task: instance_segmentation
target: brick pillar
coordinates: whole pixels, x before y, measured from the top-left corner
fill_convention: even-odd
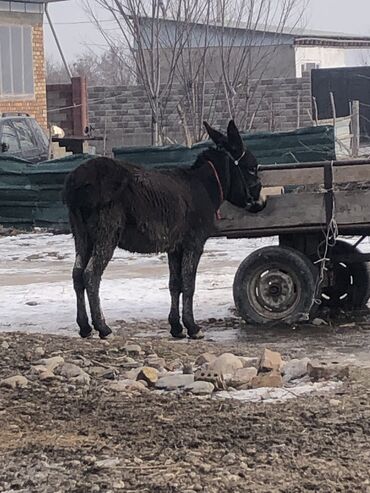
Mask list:
[[[88,124],[88,114],[87,91],[87,85],[85,77],[72,77],[72,104],[76,106],[73,110],[73,135],[78,136],[82,136],[85,128]]]

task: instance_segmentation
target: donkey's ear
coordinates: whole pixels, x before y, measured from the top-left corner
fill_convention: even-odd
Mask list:
[[[227,142],[227,138],[220,132],[211,127],[205,120],[203,123],[206,129],[209,136],[214,143],[219,146],[223,146]]]
[[[236,126],[234,120],[230,120],[230,121],[227,128],[227,133],[229,145],[230,145],[234,148],[242,150],[243,148],[243,142]]]

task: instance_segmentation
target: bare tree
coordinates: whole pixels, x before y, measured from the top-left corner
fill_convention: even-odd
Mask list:
[[[202,140],[205,134],[203,123],[204,120],[212,120],[212,115],[214,107],[213,102],[217,94],[217,86],[213,87],[212,94],[207,93],[207,82],[210,78],[210,68],[212,61],[209,39],[210,41],[210,36],[213,2],[210,0],[205,0],[202,6],[201,30],[198,25],[195,29],[193,24],[187,27],[190,32],[186,37],[183,50],[179,57],[179,62],[176,68],[176,81],[181,88],[184,95],[184,100],[179,102],[178,106],[178,110],[184,130],[186,142],[188,146],[194,143]]]
[[[284,34],[292,33],[302,21],[308,0],[217,0],[207,0],[203,8],[202,24],[187,37],[187,41],[179,59],[177,82],[183,86],[186,103],[186,113],[179,107],[182,123],[188,127],[185,133],[187,140],[198,141],[204,137],[202,122],[205,117],[212,121],[219,93],[223,92],[226,103],[227,116],[236,120],[241,128],[248,129],[252,127],[255,116],[262,104],[268,106],[270,113],[269,130],[275,130],[275,122],[272,101],[264,101],[263,91],[258,91],[259,96],[257,102],[257,91],[263,78],[269,74],[270,65],[274,66],[274,76],[277,77],[275,58],[280,56],[282,61],[290,46],[284,45]],[[282,64],[280,76],[285,76],[286,65]],[[253,101],[253,113],[249,110]]]
[[[133,64],[133,60],[123,47],[111,46],[106,50],[97,56],[90,49],[84,53],[75,60],[72,65],[72,71],[74,75],[83,75],[87,77],[89,85],[126,85],[132,83],[133,79],[131,71],[127,70],[127,67]]]
[[[228,110],[229,116],[237,120],[242,129],[250,127],[255,115],[251,115],[249,110],[250,102],[254,99],[261,80],[268,74],[270,66],[276,57],[281,56],[282,63],[280,76],[284,76],[286,68],[283,61],[285,44],[283,34],[293,34],[301,22],[309,0],[282,0],[278,2],[274,0],[218,0],[217,23],[219,27],[217,34],[221,60],[220,74]],[[277,62],[273,63],[275,71],[274,76],[279,76],[276,72]],[[263,100],[263,95],[257,105],[257,109]],[[256,108],[256,100],[253,104]],[[273,121],[273,113],[270,117]]]
[[[73,76],[85,76],[90,86],[103,85],[121,85],[133,83],[132,73],[125,68],[132,62],[129,58],[126,53],[122,53],[119,49],[114,50],[110,48],[100,54],[95,54],[89,50],[76,57],[70,64],[70,69]],[[69,82],[69,77],[62,63],[58,63],[52,58],[46,58],[46,69],[47,83],[62,83]]]
[[[69,81],[69,77],[62,63],[57,62],[51,57],[46,57],[46,67],[45,65],[46,72],[46,80],[48,84],[64,83]]]
[[[202,18],[203,9],[207,2],[202,0],[95,0],[96,4],[105,9],[115,21],[117,29],[109,32],[98,19],[90,2],[85,1],[86,8],[111,50],[124,45],[134,61],[133,65],[126,68],[133,73],[137,82],[143,86],[152,114],[153,144],[159,144],[163,142],[164,134],[164,123],[163,118],[175,78],[177,66],[187,40],[191,34],[191,27]]]
[[[99,20],[90,1],[85,0],[86,8],[111,50],[127,51],[134,62],[127,70],[131,72],[137,82],[143,87],[152,115],[153,144],[163,143],[165,139],[167,107],[175,83],[183,95],[178,101],[179,118],[184,127],[187,144],[201,140],[203,136],[202,120],[206,118],[212,121],[218,93],[222,92],[226,100],[227,115],[237,120],[242,129],[251,127],[256,111],[250,114],[250,104],[252,100],[256,109],[255,95],[261,79],[268,73],[270,62],[282,51],[284,40],[282,34],[294,29],[301,20],[308,0],[95,0],[96,4],[104,8],[115,22],[115,28],[108,29]],[[262,96],[257,106],[263,104]],[[122,66],[128,65],[122,59]],[[269,106],[273,112],[271,100]]]

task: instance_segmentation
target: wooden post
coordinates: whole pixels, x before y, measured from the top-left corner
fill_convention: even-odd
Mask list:
[[[357,100],[352,102],[351,126],[352,128],[352,157],[358,157],[359,153],[360,141],[360,129],[359,114],[360,110],[359,101]]]
[[[73,117],[73,136],[80,136],[84,135],[84,130],[88,124],[87,87],[86,77],[72,77],[71,83],[72,85],[72,101],[73,107],[72,111]]]
[[[333,92],[330,92],[330,98],[332,109],[333,122],[333,126],[335,127],[336,121],[336,112],[335,101]]]
[[[185,139],[186,145],[189,149],[190,148],[192,144],[192,139],[189,130],[185,113],[180,103],[177,105],[177,109],[180,119],[183,128]]]
[[[314,119],[316,123],[316,127],[318,124],[318,109],[316,97],[313,96],[312,98],[313,100],[314,115]]]

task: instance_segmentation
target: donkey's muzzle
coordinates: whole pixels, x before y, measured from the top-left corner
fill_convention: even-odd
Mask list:
[[[262,192],[261,190],[261,193],[258,199],[258,200],[252,202],[248,204],[247,203],[246,210],[249,212],[256,213],[261,211],[265,208],[266,204],[266,198]]]

